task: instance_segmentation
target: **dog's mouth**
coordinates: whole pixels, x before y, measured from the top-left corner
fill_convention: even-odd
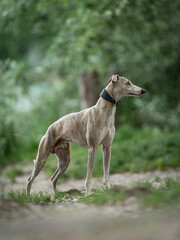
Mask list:
[[[145,93],[146,91],[144,89],[140,89],[142,90],[138,93],[135,93],[129,92],[129,95],[134,96],[139,96]]]
[[[133,96],[137,96],[141,95],[141,93],[137,94],[133,93],[128,93],[128,94]]]

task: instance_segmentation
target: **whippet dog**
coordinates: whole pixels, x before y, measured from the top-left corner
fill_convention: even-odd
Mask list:
[[[34,162],[34,167],[32,173],[28,179],[27,186],[27,194],[30,194],[31,185],[45,164],[50,154],[55,154],[58,160],[58,165],[57,169],[51,178],[53,184],[54,192],[56,189],[56,184],[58,179],[64,172],[67,168],[70,162],[70,142],[73,142],[84,148],[88,148],[88,156],[87,171],[85,185],[85,196],[91,194],[91,184],[93,165],[96,151],[98,146],[102,144],[103,158],[103,165],[104,171],[103,184],[108,187],[110,187],[109,176],[111,153],[111,147],[115,133],[114,118],[117,106],[121,98],[125,96],[139,96],[145,93],[145,90],[140,87],[134,85],[127,79],[118,75],[114,75],[108,80],[108,84],[105,89],[101,92],[100,97],[95,105],[79,112],[66,115],[55,122],[50,126],[42,138],[40,142],[36,159]]]

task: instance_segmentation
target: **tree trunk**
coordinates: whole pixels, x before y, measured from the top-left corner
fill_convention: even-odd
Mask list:
[[[81,104],[82,108],[87,108],[92,106],[95,105],[99,97],[100,91],[100,87],[99,74],[96,72],[98,71],[93,71],[89,73],[88,72],[84,72],[84,73],[80,75],[79,80],[79,91],[81,98]]]

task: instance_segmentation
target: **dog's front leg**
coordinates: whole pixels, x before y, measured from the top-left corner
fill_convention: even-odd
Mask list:
[[[86,190],[85,195],[87,196],[91,194],[91,185],[92,173],[94,160],[96,151],[96,148],[89,148],[88,155],[87,173],[86,175],[85,188]]]
[[[111,152],[111,146],[108,146],[108,147],[104,145],[103,146],[102,148],[103,152],[103,164],[104,172],[103,183],[106,187],[110,188],[109,175],[110,166]]]

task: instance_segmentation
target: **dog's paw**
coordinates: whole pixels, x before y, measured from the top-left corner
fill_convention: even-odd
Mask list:
[[[89,192],[85,192],[85,196],[87,197],[93,194],[92,193],[91,191],[87,191]]]

